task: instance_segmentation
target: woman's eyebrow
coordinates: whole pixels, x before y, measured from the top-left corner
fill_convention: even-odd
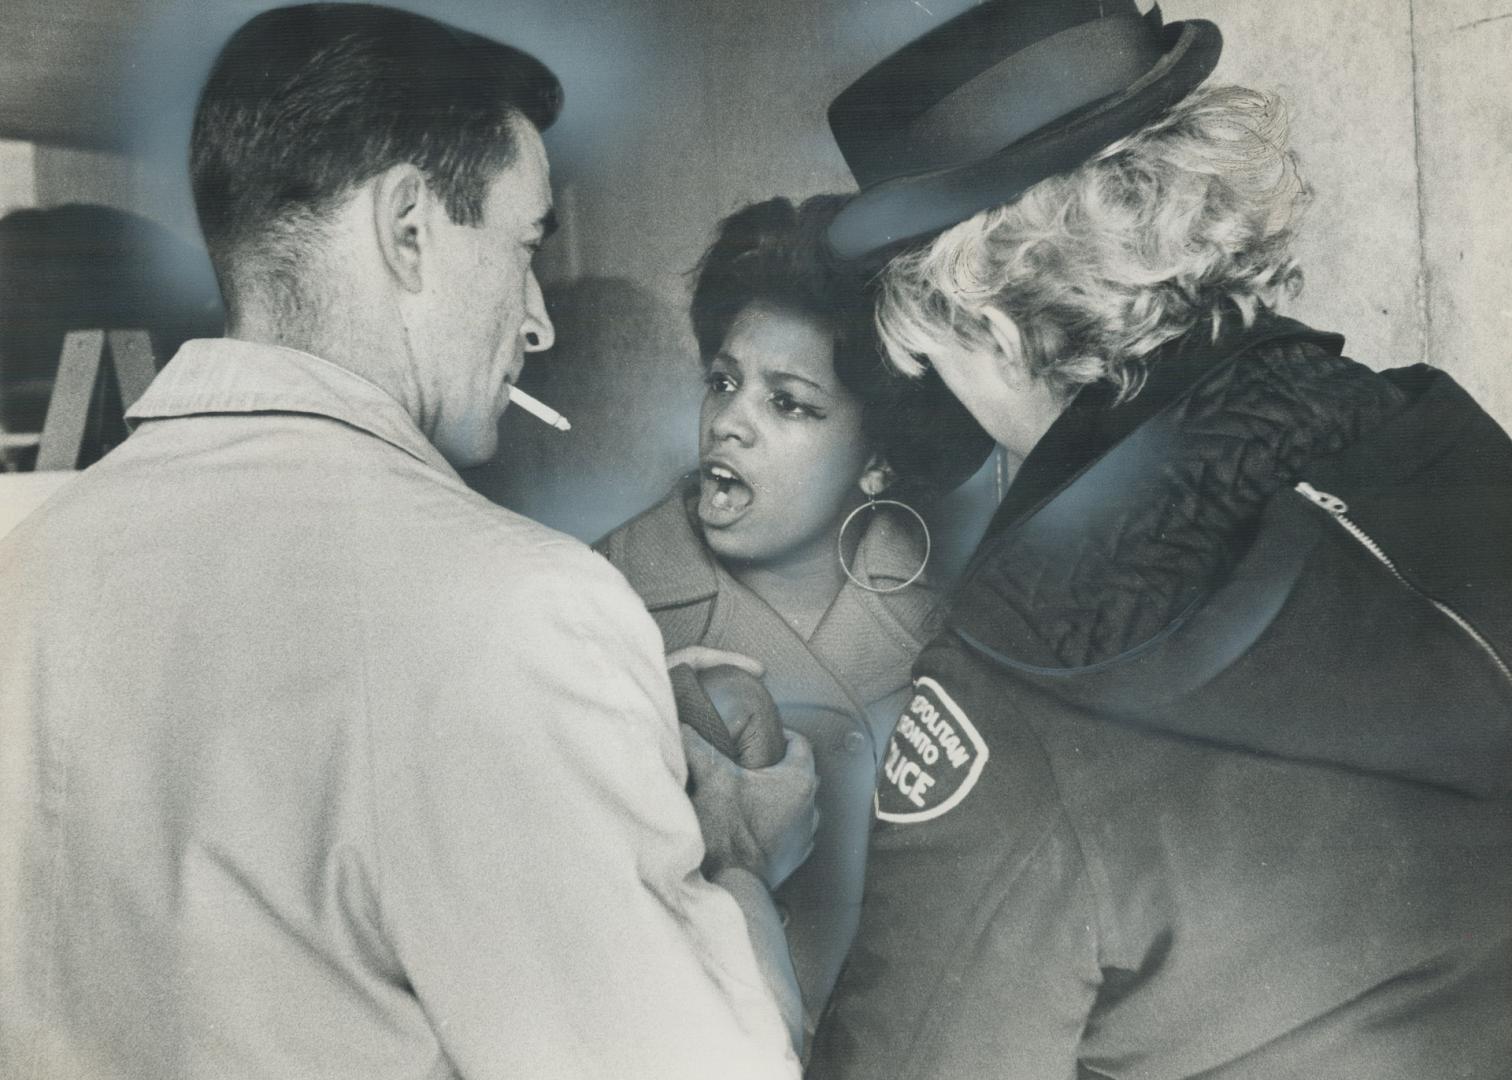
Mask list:
[[[819,382],[799,374],[782,370],[773,370],[768,373],[768,381],[773,382],[788,380],[799,382],[827,395],[833,392],[830,388]]]

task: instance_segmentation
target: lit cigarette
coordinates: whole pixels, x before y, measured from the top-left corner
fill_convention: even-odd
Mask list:
[[[517,387],[511,385],[509,400],[545,423],[561,431],[571,430],[571,423],[558,412]]]

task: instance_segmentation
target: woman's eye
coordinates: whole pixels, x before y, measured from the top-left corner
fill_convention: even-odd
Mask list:
[[[822,411],[797,399],[785,392],[777,392],[772,395],[770,400],[773,406],[780,415],[790,418],[810,418],[819,419],[823,417]]]
[[[715,393],[728,393],[733,391],[736,387],[734,380],[728,375],[722,372],[712,371],[706,374],[704,378],[705,385],[708,390]]]

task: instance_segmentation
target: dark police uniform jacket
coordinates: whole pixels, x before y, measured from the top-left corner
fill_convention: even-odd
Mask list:
[[[688,502],[696,496],[696,484],[680,485],[662,501],[595,544],[629,580],[660,627],[668,652],[696,643],[746,654],[764,663],[766,683],[788,728],[806,735],[812,746],[820,782],[817,795],[820,823],[813,854],[776,892],[811,1030],[839,971],[859,920],[872,796],[883,746],[909,696],[911,666],[927,638],[926,627],[939,606],[939,597],[924,580],[890,594],[871,593],[847,581],[808,640],[803,639],[767,604],[723,569],[706,548]],[[864,529],[852,567],[860,578],[884,589],[909,579],[924,556],[914,527],[889,515],[877,515]]]
[[[1116,407],[1104,387],[1083,390],[1028,458],[970,567],[943,632],[918,659],[914,694],[892,738],[879,787],[862,928],[818,1034],[810,1076],[890,1078],[1473,1078],[1512,1076],[1512,441],[1446,374],[1421,366],[1377,374],[1338,356],[1343,340],[1264,313],[1250,329],[1227,323],[1220,339],[1196,333],[1161,348],[1142,394]]]

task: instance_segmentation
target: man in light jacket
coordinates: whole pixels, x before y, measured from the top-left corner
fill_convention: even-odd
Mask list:
[[[525,353],[548,349],[554,335],[530,261],[553,225],[542,131],[558,113],[561,87],[544,65],[519,51],[405,12],[358,5],[313,5],[266,12],[242,26],[216,61],[195,116],[191,166],[196,205],[228,307],[229,336],[186,344],[130,414],[136,433],[0,544],[0,1076],[13,1077],[795,1076],[796,1004],[768,889],[800,860],[812,838],[812,762],[801,744],[763,774],[714,770],[700,786],[741,799],[730,830],[701,840],[658,633],[633,592],[597,554],[470,492],[454,469],[486,461]]]

